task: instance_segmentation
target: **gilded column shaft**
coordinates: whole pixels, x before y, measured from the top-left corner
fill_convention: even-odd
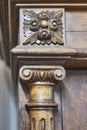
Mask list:
[[[29,113],[30,121],[30,130],[51,130],[52,127],[52,129],[53,130],[54,130],[53,128],[54,126],[54,115],[53,109],[57,108],[57,104],[53,101],[53,93],[52,88],[53,90],[53,84],[40,83],[36,82],[38,83],[36,83],[32,85],[31,86],[29,90],[29,101],[26,105],[27,109]],[[52,122],[52,124],[50,123]],[[53,126],[50,126],[52,125],[53,125]]]
[[[52,66],[52,68],[50,68],[47,66],[41,66],[39,69],[37,66],[35,70],[34,66],[31,68],[24,66],[20,69],[20,75],[21,83],[26,83],[27,89],[28,87],[29,95],[29,100],[27,104],[26,102],[26,110],[27,110],[29,114],[30,126],[29,130],[55,130],[55,109],[57,109],[58,105],[54,100],[53,89],[55,85],[56,81],[62,80],[65,76],[65,72],[64,68],[60,66],[56,67]]]

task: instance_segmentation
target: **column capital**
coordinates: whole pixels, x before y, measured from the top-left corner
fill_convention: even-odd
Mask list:
[[[44,82],[57,83],[55,82],[60,81],[64,79],[65,77],[65,73],[66,75],[65,69],[61,66],[52,66],[42,65],[38,66],[32,65],[34,66],[22,66],[20,69],[19,75],[21,80],[22,81],[29,84],[30,83],[41,82],[39,83]]]

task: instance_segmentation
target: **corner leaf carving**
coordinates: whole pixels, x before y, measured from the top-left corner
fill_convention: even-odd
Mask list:
[[[48,44],[48,45],[52,44],[57,45],[64,45],[63,34],[63,20],[62,22],[63,10],[61,9],[56,11],[55,10],[53,11],[45,10],[47,11],[39,11],[27,10],[23,10],[24,19],[23,28],[24,32],[24,36],[26,37],[24,42],[23,43],[24,45],[29,44],[34,45],[32,44],[43,45]]]

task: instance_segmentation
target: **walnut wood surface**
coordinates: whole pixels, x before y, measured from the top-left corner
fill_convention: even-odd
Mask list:
[[[79,9],[75,10],[73,9],[72,11],[70,10],[69,9],[66,13],[65,20],[66,18],[66,31],[70,31],[71,33],[71,31],[76,32],[85,32],[86,31],[87,33],[87,10],[82,10],[82,11]]]
[[[63,122],[63,130],[87,130],[87,99],[86,101],[87,97],[87,80],[86,76],[87,74],[87,70],[68,70],[67,73],[66,79],[61,83],[62,95],[62,106]]]
[[[66,41],[67,45],[72,47],[75,48],[80,48],[80,49],[84,48],[86,51],[87,45],[87,32],[83,31],[85,32],[76,31],[78,32],[66,32]]]

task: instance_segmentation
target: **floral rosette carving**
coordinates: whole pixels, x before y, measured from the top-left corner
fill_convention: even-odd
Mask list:
[[[64,45],[63,36],[63,23],[62,18],[63,14],[63,10],[51,11],[45,10],[47,11],[36,11],[36,12],[32,10],[23,10],[24,20],[24,28],[23,26],[24,31],[25,41],[23,43],[24,45],[29,44],[33,45],[34,44],[41,45],[39,44],[43,45],[48,44],[48,45],[52,44],[57,45],[55,44]]]

